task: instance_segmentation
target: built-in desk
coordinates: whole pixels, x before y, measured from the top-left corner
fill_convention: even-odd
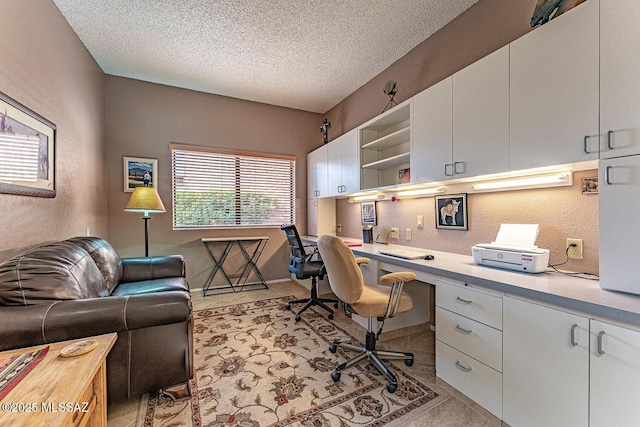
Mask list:
[[[463,255],[425,249],[420,249],[435,256],[433,260],[407,260],[381,254],[379,250],[397,249],[418,250],[418,248],[399,245],[364,244],[352,248],[355,255],[367,257],[379,261],[385,269],[399,268],[415,272],[418,280],[434,284],[433,278],[438,276],[470,283],[510,294],[524,297],[606,318],[640,326],[640,296],[600,289],[598,281],[568,276],[552,272],[534,274],[514,272],[475,264],[471,255]],[[314,243],[318,240],[316,236],[302,236],[303,241]],[[347,238],[352,242],[358,239]]]

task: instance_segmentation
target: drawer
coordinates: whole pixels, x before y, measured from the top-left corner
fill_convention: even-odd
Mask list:
[[[502,298],[467,286],[460,286],[439,280],[436,282],[436,305],[445,309],[485,324],[497,329],[502,330]]]
[[[502,419],[502,374],[474,359],[437,340],[436,341],[436,375],[443,380],[499,418]]]
[[[486,325],[437,307],[436,310],[436,338],[441,341],[489,366],[497,371],[502,372],[502,332]]]

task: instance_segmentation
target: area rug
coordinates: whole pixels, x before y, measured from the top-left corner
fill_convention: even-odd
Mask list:
[[[138,424],[145,427],[206,426],[395,426],[402,425],[445,399],[408,373],[402,361],[391,366],[398,378],[398,387],[394,395],[386,391],[386,378],[377,371],[373,365],[362,363],[343,372],[341,380],[334,383],[329,374],[336,365],[354,355],[341,349],[333,355],[328,349],[330,342],[336,339],[361,345],[359,341],[326,317],[324,313],[306,310],[300,322],[295,322],[294,315],[284,307],[294,297],[283,297],[194,312],[194,339],[196,375],[191,384],[192,398],[182,402],[175,402],[159,393],[142,398]]]

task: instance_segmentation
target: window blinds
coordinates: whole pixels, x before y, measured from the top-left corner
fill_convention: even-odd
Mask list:
[[[287,223],[293,223],[295,216],[295,158],[290,156],[276,156],[268,154],[240,152],[227,150],[216,150],[205,147],[190,146],[172,143],[173,221],[175,229],[235,227],[276,226]]]

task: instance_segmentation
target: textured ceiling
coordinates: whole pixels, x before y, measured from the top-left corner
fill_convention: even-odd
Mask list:
[[[210,93],[320,113],[326,112],[476,2],[477,0],[158,0],[53,0],[105,73]]]

